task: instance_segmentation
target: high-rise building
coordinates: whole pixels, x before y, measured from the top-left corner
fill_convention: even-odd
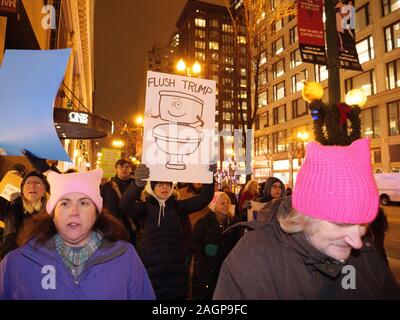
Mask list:
[[[170,73],[174,73],[175,63],[174,65],[175,60],[173,50],[165,46],[158,45],[154,45],[152,50],[147,51],[146,56],[146,65],[148,70],[159,72]]]
[[[287,15],[266,24],[265,35],[264,59],[258,77],[261,84],[258,100],[260,105],[255,125],[255,162],[254,177],[259,180],[264,180],[267,176],[274,175],[290,186],[294,184],[297,173],[304,156],[304,146],[308,141],[313,140],[312,121],[306,102],[301,98],[302,80],[318,81],[324,86],[324,102],[328,103],[328,73],[325,66],[302,63],[299,50],[297,30],[297,19],[295,15]],[[364,72],[348,70],[340,70],[342,102],[349,89],[362,88],[368,96],[367,104],[362,108],[362,135],[371,139],[371,143],[373,168],[375,172],[391,172],[400,171],[400,26],[400,0],[385,0],[369,1],[356,1],[356,40],[359,57]],[[265,1],[266,15],[275,11],[279,5],[279,1]]]
[[[221,168],[229,164],[222,159],[228,159],[227,154],[232,157],[232,147],[223,148],[226,144],[231,146],[234,140],[234,129],[239,129],[241,121],[239,105],[241,103],[245,122],[247,118],[247,106],[250,99],[247,90],[248,71],[247,64],[246,31],[244,24],[238,24],[236,35],[239,39],[235,39],[235,31],[229,11],[226,7],[195,0],[188,0],[176,23],[177,31],[172,38],[178,59],[182,58],[189,66],[198,61],[202,68],[200,77],[217,81],[216,110],[216,128],[219,132],[224,131],[230,136],[224,138],[224,144],[221,140],[219,151],[221,163]],[[235,42],[238,44],[235,50]]]

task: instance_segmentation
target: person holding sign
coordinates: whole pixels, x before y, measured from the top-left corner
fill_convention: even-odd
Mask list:
[[[155,291],[157,299],[164,300],[187,299],[188,287],[189,261],[190,252],[185,252],[185,239],[184,225],[187,221],[187,215],[200,210],[207,205],[212,199],[214,191],[214,183],[204,184],[199,195],[185,200],[179,200],[172,182],[154,181],[144,181],[150,177],[149,168],[143,164],[137,167],[135,171],[135,183],[131,184],[122,196],[120,206],[124,213],[129,217],[140,221],[142,226],[141,247],[141,258],[146,268]],[[215,172],[217,165],[212,165],[209,170]],[[138,202],[142,193],[143,202]]]

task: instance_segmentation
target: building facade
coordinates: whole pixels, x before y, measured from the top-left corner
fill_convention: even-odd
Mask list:
[[[183,59],[187,65],[192,65],[197,61],[201,66],[200,77],[216,81],[217,85],[216,106],[216,130],[225,136],[220,139],[218,148],[221,180],[238,183],[240,178],[242,183],[245,177],[236,175],[234,166],[239,165],[233,152],[234,130],[242,128],[243,122],[239,110],[240,103],[243,111],[244,122],[247,122],[247,108],[250,97],[247,90],[249,72],[248,68],[245,24],[239,24],[235,33],[231,15],[226,7],[194,0],[188,0],[176,23],[177,30],[171,38],[170,46],[174,51],[177,59]],[[241,157],[245,148],[240,148]],[[188,74],[193,76],[193,73],[189,70]]]
[[[73,50],[65,73],[65,77],[55,100],[54,107],[59,108],[63,111],[65,109],[88,113],[93,112],[94,72],[94,65],[93,58],[94,50],[93,45],[94,0],[19,0],[18,5],[18,13],[14,15],[0,16],[0,62],[4,54],[4,49],[25,49],[42,50],[68,48]],[[60,163],[60,169],[64,170],[73,167],[79,170],[86,170],[92,166],[91,141],[84,136],[76,136],[70,139],[68,132],[63,129],[62,124],[55,123],[56,129],[67,152],[70,156],[72,163]],[[104,120],[100,118],[95,121],[100,122]]]
[[[297,19],[295,15],[288,15],[265,23],[265,41],[264,52],[259,75],[260,88],[258,97],[259,105],[258,116],[255,123],[254,158],[254,177],[261,181],[271,175],[278,177],[287,185],[293,186],[304,156],[304,147],[308,141],[313,140],[312,121],[306,102],[301,98],[302,80],[321,82],[324,88],[323,102],[328,102],[328,73],[326,67],[301,62],[297,31]],[[362,72],[347,70],[340,70],[341,88],[341,100],[344,101],[345,94],[352,89],[362,88],[368,96],[367,104],[362,108],[362,135],[371,139],[371,154],[374,172],[400,172],[400,9],[400,0],[381,0],[377,1],[359,0],[356,3],[356,41]],[[265,1],[267,15],[278,8],[279,1]]]

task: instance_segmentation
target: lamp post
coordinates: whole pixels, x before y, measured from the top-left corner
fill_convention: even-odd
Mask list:
[[[176,67],[178,72],[181,73],[185,74],[187,76],[191,77],[193,73],[194,76],[199,76],[202,70],[202,67],[196,60],[192,66],[187,66],[187,65],[183,59],[181,58],[178,62]]]

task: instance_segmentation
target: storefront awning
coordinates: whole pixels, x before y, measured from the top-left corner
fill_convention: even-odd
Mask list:
[[[59,138],[64,139],[97,139],[105,137],[112,134],[113,128],[112,122],[102,117],[90,113],[77,111],[76,110],[61,108],[54,108],[54,122]]]

